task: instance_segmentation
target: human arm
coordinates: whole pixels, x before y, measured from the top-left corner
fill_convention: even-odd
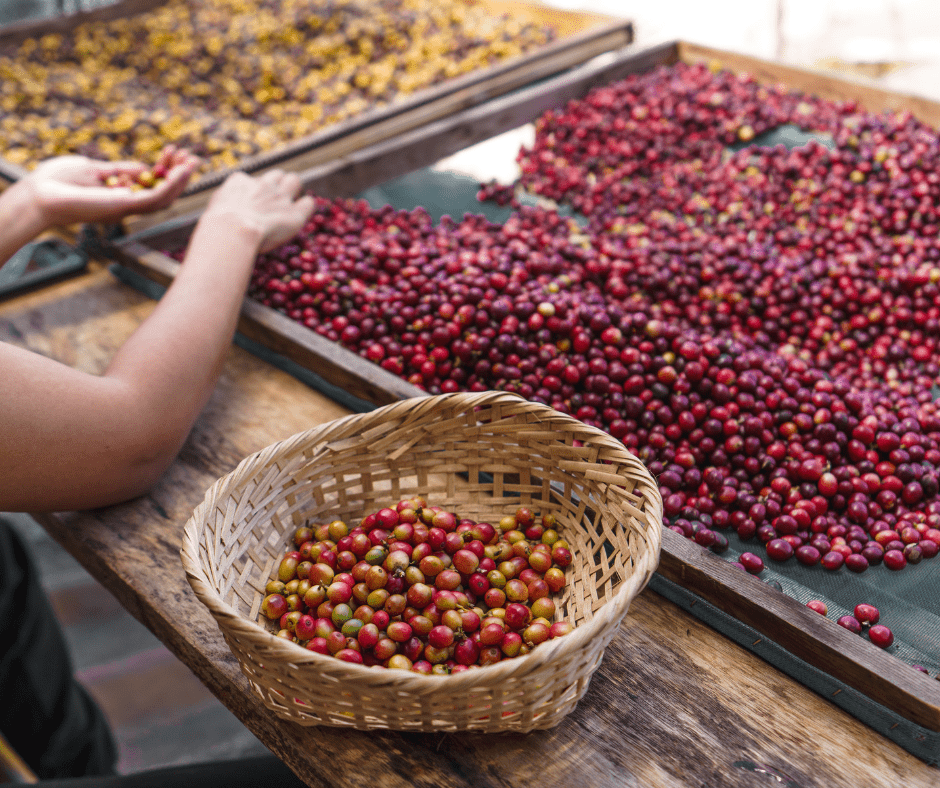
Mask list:
[[[0,412],[5,426],[0,431],[0,511],[45,511],[92,508],[136,497],[151,487],[174,459],[216,384],[231,341],[257,253],[284,243],[299,231],[312,210],[312,197],[297,198],[300,187],[298,176],[273,171],[256,178],[240,173],[233,174],[216,191],[196,226],[178,275],[152,313],[124,343],[103,375],[91,375],[11,345],[0,345]]]
[[[171,146],[163,151],[155,167],[167,174],[152,188],[135,190],[128,187],[111,187],[104,185],[105,178],[113,175],[134,177],[148,170],[147,164],[132,161],[112,162],[98,161],[82,156],[61,156],[42,162],[32,171],[9,187],[0,197],[0,266],[20,248],[54,226],[63,226],[75,223],[117,220],[127,215],[147,213],[167,207],[180,195],[199,163],[199,159],[188,152]]]

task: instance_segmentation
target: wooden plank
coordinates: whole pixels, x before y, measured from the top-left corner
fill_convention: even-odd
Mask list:
[[[238,325],[239,332],[249,339],[257,342],[314,372],[354,397],[378,405],[423,395],[423,391],[352,352],[330,341],[274,310],[250,299],[246,299]],[[160,285],[167,286],[173,279],[180,266],[175,260],[138,244],[133,244],[117,250],[117,259],[131,270],[143,275]]]
[[[730,563],[666,528],[658,573],[688,590],[774,641],[795,656],[835,677],[887,708],[929,730],[940,731],[940,682],[915,670],[895,657],[811,610],[799,602],[734,567]]]
[[[878,102],[882,93],[853,82],[681,42],[675,42],[639,52],[622,51],[604,61],[585,64],[562,75],[373,146],[358,148],[345,159],[308,170],[301,176],[306,187],[326,196],[345,196],[430,163],[463,147],[534,119],[542,112],[586,93],[591,88],[661,64],[678,62],[714,62],[766,81],[781,82],[828,97]],[[940,731],[940,684],[914,671],[908,665],[762,584],[756,584],[723,561],[670,531],[665,537],[660,572],[781,645],[795,655],[904,717],[930,730]],[[244,311],[242,330],[289,357],[314,370],[322,368],[365,395],[365,400],[380,404],[409,395],[399,379],[386,391],[373,390],[384,385],[366,371],[372,365],[353,354],[345,358],[325,353],[321,346],[303,338],[314,334],[262,305],[252,304]],[[168,258],[155,250],[184,243],[199,214],[191,214],[119,245],[124,262],[147,276],[166,275]],[[918,104],[920,112],[940,114],[940,104],[925,102]],[[898,109],[907,105],[898,96]],[[888,106],[874,103],[869,108]]]
[[[508,14],[514,17],[521,17],[534,23],[548,26],[556,30],[561,38],[575,35],[590,27],[607,25],[613,20],[609,14],[598,13],[582,10],[564,9],[546,5],[538,0],[482,0],[494,16]]]
[[[18,44],[25,39],[54,33],[67,34],[84,23],[101,23],[146,12],[164,4],[167,0],[113,0],[115,1],[92,9],[80,9],[70,13],[9,23],[0,27],[0,46]]]
[[[149,493],[126,504],[89,511],[35,514],[40,523],[143,623],[150,628],[253,733],[311,786],[409,788],[416,783],[462,788],[489,786],[559,788],[580,784],[593,788],[715,786],[738,788],[783,784],[808,788],[935,788],[938,772],[650,590],[638,595],[578,708],[555,729],[524,735],[399,734],[304,727],[276,719],[253,694],[212,618],[189,588],[178,556],[183,525],[210,485],[248,454],[298,432],[347,413],[332,402],[244,351],[234,347],[226,360],[220,382],[175,463]],[[114,280],[107,272],[95,267],[86,276],[0,306],[0,339],[94,373],[105,369],[114,352],[152,310],[153,302]]]

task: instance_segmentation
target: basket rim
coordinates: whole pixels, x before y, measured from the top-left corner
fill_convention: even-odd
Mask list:
[[[210,611],[225,636],[247,636],[263,643],[267,658],[305,668],[309,666],[342,681],[353,680],[359,685],[375,689],[393,685],[398,691],[420,695],[439,689],[441,678],[448,678],[448,688],[464,691],[512,677],[526,676],[561,654],[580,650],[610,625],[619,627],[632,601],[647,583],[658,565],[662,536],[662,501],[654,478],[640,461],[619,441],[601,430],[545,405],[531,402],[509,392],[489,391],[430,395],[403,400],[363,413],[352,413],[295,434],[247,456],[231,471],[214,482],[185,525],[180,555],[187,579],[197,597]],[[437,408],[457,401],[468,409],[491,404],[520,404],[524,412],[543,411],[553,419],[571,424],[589,432],[600,442],[634,460],[646,475],[652,498],[644,498],[658,516],[647,518],[650,528],[639,535],[647,549],[634,556],[635,570],[613,595],[606,599],[589,620],[573,628],[570,634],[544,642],[524,656],[445,676],[401,670],[380,670],[316,653],[272,633],[260,624],[236,612],[214,588],[199,559],[199,535],[205,526],[206,512],[250,469],[267,463],[285,453],[297,443],[315,443],[319,437],[362,423],[384,420],[397,410]]]

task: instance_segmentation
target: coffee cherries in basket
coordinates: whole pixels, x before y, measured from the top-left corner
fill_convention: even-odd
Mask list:
[[[493,523],[469,520],[417,497],[369,514],[353,529],[341,520],[300,527],[294,534],[294,547],[281,558],[275,579],[268,582],[260,611],[277,626],[278,635],[319,653],[352,663],[431,674],[450,674],[523,656],[541,643],[572,631],[568,622],[556,620],[556,604],[552,596],[565,588],[565,568],[572,562],[571,548],[555,529],[551,513],[537,518],[525,506]]]

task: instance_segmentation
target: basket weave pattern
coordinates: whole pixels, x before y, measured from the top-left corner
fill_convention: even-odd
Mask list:
[[[616,439],[550,408],[501,391],[421,397],[338,419],[272,445],[246,459],[212,486],[186,526],[181,558],[193,590],[211,612],[252,687],[272,713],[301,724],[425,731],[498,730],[527,731],[555,726],[578,704],[631,603],[657,568],[662,532],[662,503],[656,482],[640,461]],[[309,651],[274,635],[260,610],[265,584],[274,574],[297,526],[340,519],[356,526],[364,515],[414,495],[470,519],[494,522],[524,504],[536,514],[554,513],[560,533],[571,544],[574,560],[566,570],[566,587],[556,599],[558,617],[574,624],[572,633],[543,643],[526,656],[449,676],[432,676],[355,665]]]

